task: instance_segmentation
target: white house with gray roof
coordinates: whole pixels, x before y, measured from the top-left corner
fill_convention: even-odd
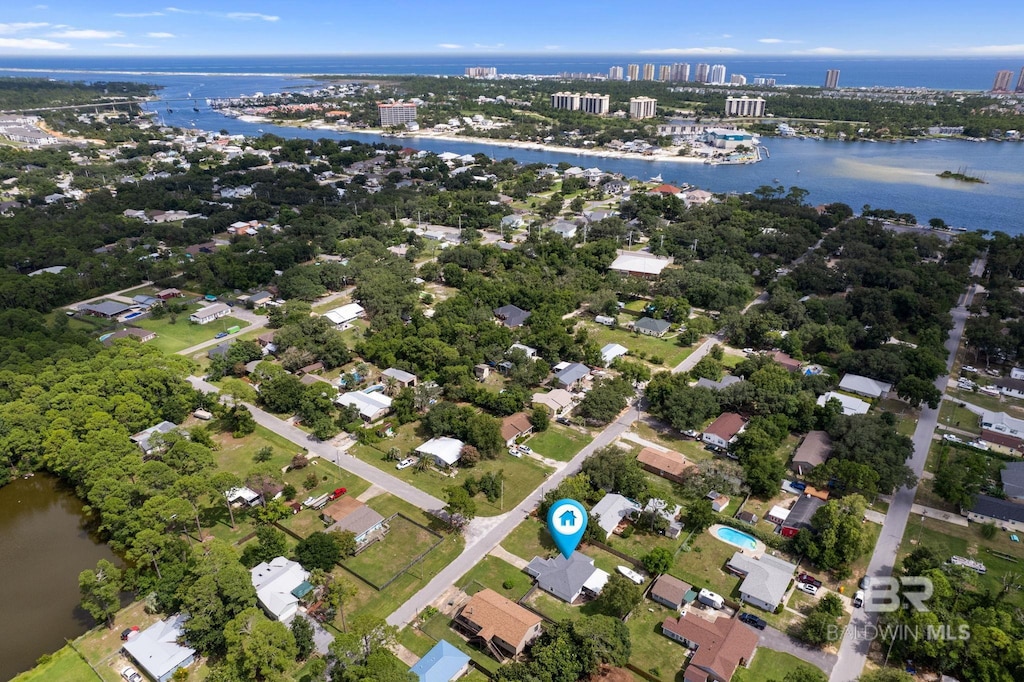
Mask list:
[[[165,682],[173,677],[175,670],[189,666],[194,662],[196,653],[193,649],[178,642],[184,637],[183,626],[187,619],[185,615],[179,614],[154,624],[126,642],[122,649],[150,678],[159,682]]]
[[[597,517],[597,523],[605,533],[607,539],[623,520],[631,518],[635,514],[641,511],[641,506],[636,502],[616,493],[608,493],[600,501],[595,504],[590,513],[590,517]]]
[[[856,374],[845,374],[839,384],[839,388],[845,391],[866,397],[873,398],[879,398],[889,393],[892,389],[892,384]]]
[[[726,565],[727,570],[744,578],[739,589],[742,602],[752,604],[766,611],[774,612],[786,594],[796,569],[796,565],[765,553],[757,558],[748,555],[741,551],[737,551]]]
[[[314,587],[308,582],[309,574],[299,563],[280,556],[268,562],[262,562],[250,570],[251,578],[260,605],[269,617],[284,623],[289,623],[298,611],[299,599],[309,593]]]
[[[537,580],[537,586],[571,605],[584,596],[594,597],[599,594],[610,577],[608,573],[596,567],[592,558],[579,552],[574,552],[567,560],[561,553],[552,558],[535,557],[525,568],[525,572]]]

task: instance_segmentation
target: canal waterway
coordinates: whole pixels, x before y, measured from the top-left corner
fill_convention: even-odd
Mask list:
[[[87,520],[82,503],[54,477],[37,475],[28,479],[18,479],[0,488],[0,635],[0,680],[6,680],[31,667],[42,654],[54,652],[65,644],[65,640],[77,637],[93,625],[92,618],[79,607],[78,575],[82,570],[93,567],[99,559],[117,560],[110,549],[89,535],[85,527]]]

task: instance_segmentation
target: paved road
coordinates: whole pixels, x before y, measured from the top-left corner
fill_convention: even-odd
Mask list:
[[[479,562],[514,529],[539,503],[545,492],[557,486],[564,478],[578,471],[584,460],[596,451],[614,442],[638,417],[638,410],[632,406],[607,427],[589,444],[585,447],[563,468],[554,474],[511,511],[499,517],[491,517],[487,519],[475,519],[467,531],[467,545],[463,552],[414,595],[387,618],[387,624],[402,628],[413,620],[421,610],[439,597],[450,586]],[[486,522],[490,526],[482,536],[473,532],[472,525],[479,521]]]
[[[764,630],[758,632],[759,646],[781,652],[787,653],[820,669],[826,674],[830,674],[836,663],[837,655],[824,652],[820,649],[805,644],[768,625]],[[784,671],[777,671],[781,675]]]
[[[901,488],[892,498],[883,528],[865,574],[874,577],[890,576],[893,571],[897,553],[908,522],[917,488],[916,486]],[[830,682],[854,682],[862,672],[871,642],[864,634],[868,626],[874,624],[876,618],[862,609],[856,609],[840,646],[837,662],[830,677]],[[917,476],[921,477],[938,421],[938,411],[925,407],[922,411],[913,436],[914,452],[908,464]],[[952,368],[977,286],[972,284],[960,301],[960,305],[951,311],[954,324],[945,345],[948,352],[947,373]],[[979,275],[984,271],[985,259],[980,257],[972,266],[972,274]],[[948,380],[943,376],[936,380],[936,387],[944,392]]]
[[[345,470],[381,487],[400,498],[426,511],[436,511],[442,508],[445,503],[398,478],[387,473],[351,455],[339,454],[338,449],[329,444],[318,441],[302,430],[253,405],[244,403],[249,409],[257,423],[266,428]],[[189,380],[196,389],[208,393],[218,393],[219,388],[199,378],[190,376]]]

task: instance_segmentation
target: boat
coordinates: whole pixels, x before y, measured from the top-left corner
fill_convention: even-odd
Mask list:
[[[655,182],[662,183],[663,181],[662,176],[663,175],[659,174],[655,176],[651,178],[650,177],[650,182]]]
[[[173,111],[169,106],[166,110],[167,113],[173,113]]]
[[[194,100],[193,105],[194,103],[193,110],[195,112],[199,112],[200,110],[197,104],[196,100]]]

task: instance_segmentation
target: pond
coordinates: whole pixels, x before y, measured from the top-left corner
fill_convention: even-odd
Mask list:
[[[78,637],[93,625],[92,618],[79,607],[78,574],[84,569],[94,567],[99,559],[117,560],[112,551],[89,534],[85,527],[88,521],[81,501],[55,478],[43,475],[37,475],[28,479],[18,479],[0,488],[0,605],[0,679],[10,679],[20,672],[32,667],[39,656],[56,651],[65,644],[65,640]]]

